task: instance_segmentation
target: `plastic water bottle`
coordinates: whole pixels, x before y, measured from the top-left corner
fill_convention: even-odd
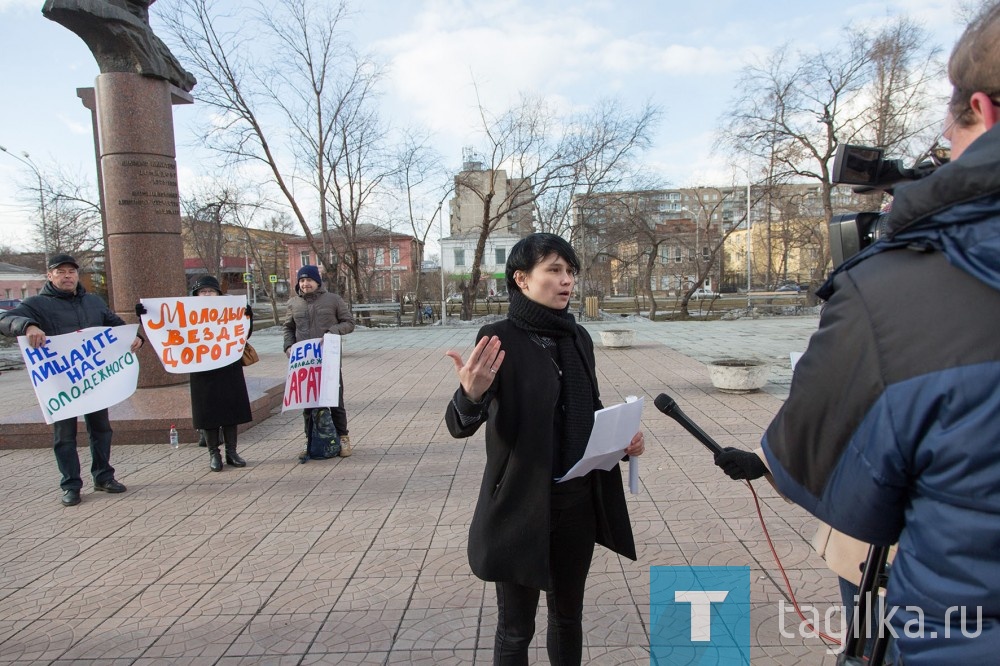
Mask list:
[[[169,433],[169,441],[171,446],[175,449],[179,448],[179,437],[178,432],[175,425],[171,425]]]

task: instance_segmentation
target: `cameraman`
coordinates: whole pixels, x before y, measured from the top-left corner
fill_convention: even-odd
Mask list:
[[[868,543],[899,545],[887,588],[888,614],[905,666],[998,663],[1000,649],[1000,177],[1000,4],[994,0],[966,30],[950,56],[948,71],[953,91],[946,118],[945,137],[951,142],[953,161],[922,180],[896,188],[886,236],[839,267],[818,294],[827,300],[818,329],[795,370],[789,396],[764,435],[762,447],[778,490],[837,530]]]

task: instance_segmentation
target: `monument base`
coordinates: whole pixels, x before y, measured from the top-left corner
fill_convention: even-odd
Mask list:
[[[110,408],[110,417],[113,430],[113,446],[136,444],[167,444],[171,425],[177,426],[181,444],[198,442],[198,433],[191,424],[191,401],[188,384],[177,385],[138,389],[130,398]],[[45,423],[41,411],[27,388],[24,410],[11,410],[0,417],[0,450],[52,447],[52,426]],[[246,381],[252,412],[253,422],[239,426],[241,431],[267,419],[282,402],[285,380],[284,376],[247,376]],[[78,418],[78,447],[89,446],[84,418]]]

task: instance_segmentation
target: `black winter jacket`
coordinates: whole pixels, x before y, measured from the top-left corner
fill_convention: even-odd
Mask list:
[[[469,534],[468,555],[473,573],[483,580],[513,582],[538,589],[549,589],[550,502],[553,480],[553,458],[557,444],[554,429],[556,408],[560,393],[560,380],[549,351],[543,349],[508,320],[482,327],[476,339],[497,335],[507,355],[490,389],[483,398],[481,419],[463,426],[454,398],[447,408],[446,422],[453,437],[470,437],[486,422],[486,466]],[[613,470],[592,472],[597,515],[597,543],[633,560],[636,556],[620,470],[617,466]],[[584,359],[596,394],[597,383],[592,340],[586,330],[578,326],[575,341]],[[603,408],[598,400],[595,409]]]

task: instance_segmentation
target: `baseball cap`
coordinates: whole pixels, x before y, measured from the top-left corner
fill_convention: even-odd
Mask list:
[[[52,270],[63,264],[70,264],[78,269],[79,265],[75,258],[68,254],[58,254],[49,258],[47,266],[47,269]]]

